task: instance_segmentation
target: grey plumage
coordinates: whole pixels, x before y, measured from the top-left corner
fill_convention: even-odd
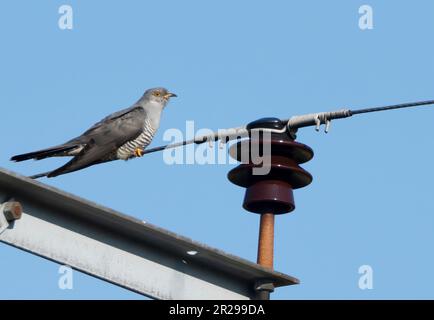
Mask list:
[[[35,179],[43,176],[52,177],[82,169],[97,164],[120,159],[127,160],[138,155],[136,151],[144,148],[151,143],[153,137],[159,126],[161,114],[170,98],[176,95],[167,91],[165,88],[155,88],[147,90],[144,94],[135,104],[128,108],[114,113],[106,117],[79,136],[63,144],[49,148],[12,157],[12,161],[22,161],[30,159],[40,160],[49,157],[71,156],[75,157],[58,169],[45,173],[34,176]]]

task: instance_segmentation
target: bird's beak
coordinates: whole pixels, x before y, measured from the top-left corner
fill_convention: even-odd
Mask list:
[[[165,99],[167,100],[172,97],[177,97],[177,95],[173,93],[169,93],[171,92],[168,93],[165,95],[164,96]]]

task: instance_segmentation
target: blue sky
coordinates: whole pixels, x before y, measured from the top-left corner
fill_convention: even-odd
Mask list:
[[[358,108],[433,99],[434,46],[431,41],[434,28],[434,5],[432,1],[405,2],[365,1],[122,1],[19,1],[0,3],[0,75],[1,141],[0,166],[27,175],[49,170],[61,165],[65,158],[15,164],[8,161],[10,156],[60,143],[77,135],[109,113],[128,106],[137,100],[146,88],[163,85],[179,95],[165,110],[160,129],[152,145],[162,145],[164,130],[171,128],[185,129],[185,120],[194,120],[196,127],[216,129],[237,126],[264,116],[287,118],[293,115],[344,108]],[[333,122],[330,134],[317,133],[310,127],[299,132],[298,140],[314,148],[315,158],[303,166],[315,177],[310,187],[295,191],[297,209],[292,214],[276,217],[275,269],[300,278],[301,285],[278,289],[272,296],[277,299],[322,298],[378,299],[383,298],[434,298],[434,259],[430,252],[434,241],[433,162],[433,132],[434,106],[367,115]],[[244,190],[229,183],[225,175],[234,165],[165,165],[160,152],[138,160],[105,164],[44,182],[252,261],[256,259],[258,217],[241,209]],[[73,290],[61,290],[57,287],[59,265],[0,244],[0,298],[113,299],[143,299],[138,295],[75,271]],[[71,5],[74,11],[74,30],[59,30],[57,9],[63,4]],[[365,3],[373,7],[374,29],[361,31],[358,25],[359,7]],[[368,264],[374,269],[373,290],[358,289],[359,266]]]

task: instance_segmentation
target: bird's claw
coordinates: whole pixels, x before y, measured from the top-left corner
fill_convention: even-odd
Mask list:
[[[143,155],[143,150],[140,148],[136,148],[134,152],[134,155],[137,157],[142,157]]]

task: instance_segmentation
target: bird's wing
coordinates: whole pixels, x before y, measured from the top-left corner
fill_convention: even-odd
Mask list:
[[[104,158],[116,150],[125,143],[138,137],[142,132],[146,115],[145,109],[139,107],[135,107],[115,117],[107,117],[97,124],[88,130],[76,140],[87,141],[86,145],[81,152],[70,161],[63,166],[50,173],[47,177],[53,177],[62,174],[85,168],[92,165],[106,161]]]
[[[140,107],[136,106],[138,105],[134,105],[132,106],[124,109],[113,113],[104,118],[100,121],[96,123],[86,131],[83,135],[100,127],[110,122],[120,118],[134,110],[135,110]]]
[[[102,129],[107,128],[107,125],[125,116],[131,112],[136,112],[135,109],[143,109],[137,105],[133,105],[133,106],[113,113],[104,118],[100,121],[96,123],[81,135],[68,141],[67,144],[85,144],[89,142],[89,137],[95,132],[99,132],[102,127]]]

